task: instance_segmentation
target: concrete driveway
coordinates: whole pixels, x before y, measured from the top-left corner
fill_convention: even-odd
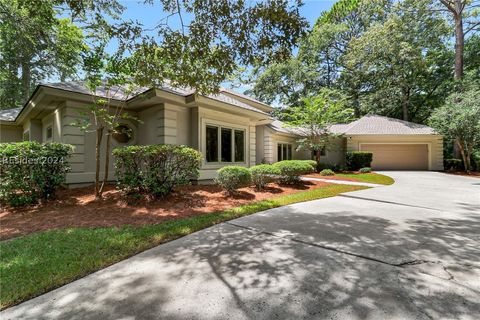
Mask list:
[[[219,225],[157,247],[51,292],[0,313],[0,319],[480,319],[480,179],[448,175],[432,172],[387,172],[397,181],[394,185],[359,191],[331,198],[277,208]]]

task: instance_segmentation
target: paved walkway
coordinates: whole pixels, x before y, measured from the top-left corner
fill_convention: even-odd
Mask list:
[[[2,312],[0,318],[5,319],[480,319],[480,179],[455,176],[432,172],[388,172],[396,181],[395,185],[354,192],[335,197],[277,208],[218,225],[154,248],[53,291]]]

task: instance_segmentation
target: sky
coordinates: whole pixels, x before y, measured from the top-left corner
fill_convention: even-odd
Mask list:
[[[136,0],[120,0],[119,2],[126,7],[123,17],[128,19],[137,20],[143,24],[146,28],[155,26],[161,19],[165,17],[165,13],[161,9],[159,2],[154,0],[155,5],[147,5],[143,4],[143,0],[138,1]],[[305,17],[312,26],[322,11],[329,10],[331,7],[337,0],[304,0],[304,5],[300,8],[301,15]]]

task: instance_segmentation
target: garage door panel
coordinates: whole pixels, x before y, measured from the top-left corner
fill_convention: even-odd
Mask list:
[[[361,144],[361,151],[368,151],[373,153],[372,169],[376,170],[428,170],[428,144]]]

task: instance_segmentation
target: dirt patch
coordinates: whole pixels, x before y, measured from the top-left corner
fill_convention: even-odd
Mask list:
[[[121,193],[112,186],[109,186],[104,194],[104,200],[94,201],[93,187],[59,190],[56,200],[48,202],[32,207],[17,209],[8,208],[0,212],[0,240],[3,240],[44,230],[73,227],[94,227],[117,226],[129,224],[136,225],[155,224],[167,220],[225,210],[255,201],[259,201],[285,195],[328,186],[327,182],[311,181],[295,186],[283,186],[276,184],[270,184],[269,188],[263,191],[257,191],[252,188],[241,188],[233,198],[228,196],[216,185],[194,186],[183,186],[178,188],[170,195],[164,199],[149,201],[142,197],[135,203],[127,203]]]

